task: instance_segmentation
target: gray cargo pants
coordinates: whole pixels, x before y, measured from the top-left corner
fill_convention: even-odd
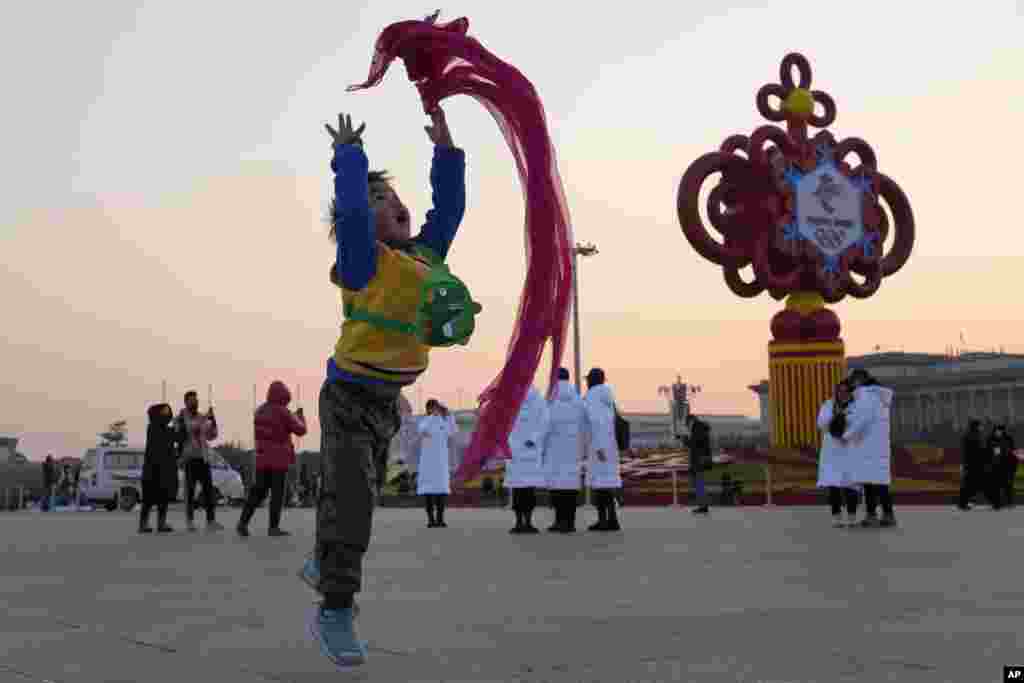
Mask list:
[[[399,387],[374,387],[339,381],[324,383],[319,399],[319,417],[321,425],[321,488],[317,501],[315,556],[318,560],[321,578],[318,589],[321,594],[350,594],[359,592],[362,584],[362,563],[371,538],[373,511],[386,466],[389,444],[401,425],[398,409]]]

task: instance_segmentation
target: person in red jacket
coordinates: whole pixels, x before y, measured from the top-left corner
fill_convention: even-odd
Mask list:
[[[291,437],[306,435],[307,429],[302,408],[293,414],[288,408],[291,398],[290,392],[283,382],[275,381],[268,388],[267,401],[255,412],[256,470],[254,484],[251,489],[237,527],[238,535],[245,537],[249,535],[248,525],[256,509],[265,499],[269,490],[271,496],[269,514],[269,536],[286,536],[290,534],[280,529],[280,521],[284,498],[286,481],[289,468],[295,461],[295,453]]]

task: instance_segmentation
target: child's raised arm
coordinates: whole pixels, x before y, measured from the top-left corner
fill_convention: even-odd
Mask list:
[[[435,146],[430,175],[433,208],[427,212],[426,221],[415,240],[435,252],[444,261],[465,213],[465,155],[463,151],[455,147],[442,110],[438,108],[431,115],[433,125],[424,128]]]
[[[363,289],[376,273],[376,234],[373,216],[369,207],[368,170],[369,162],[362,148],[361,136],[365,128],[365,122],[356,130],[352,129],[351,118],[339,113],[337,131],[328,124],[324,125],[332,138],[334,152],[331,167],[334,174],[335,196],[331,218],[337,243],[337,253],[335,269],[342,288],[357,291]]]

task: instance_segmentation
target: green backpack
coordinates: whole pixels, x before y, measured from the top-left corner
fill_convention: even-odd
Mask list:
[[[346,308],[345,314],[348,319],[363,321],[381,328],[417,337],[425,345],[433,347],[447,347],[455,345],[467,345],[475,329],[475,315],[481,312],[482,306],[473,300],[465,283],[452,273],[444,262],[429,248],[418,245],[414,248],[416,254],[430,263],[431,268],[421,287],[416,323],[412,324],[390,319],[361,309]]]

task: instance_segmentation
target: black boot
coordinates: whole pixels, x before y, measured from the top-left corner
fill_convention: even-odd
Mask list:
[[[576,533],[576,520],[578,497],[577,492],[573,491],[571,493],[567,493],[565,499],[565,509],[566,533]]]
[[[446,496],[438,495],[435,499],[435,504],[437,527],[442,528],[447,528],[447,525],[444,519],[445,505]]]
[[[548,528],[548,532],[559,532],[563,530],[565,519],[565,511],[564,498],[562,493],[558,491],[552,491],[550,494],[552,504],[555,514],[554,522]]]
[[[241,515],[238,523],[236,527],[236,531],[240,537],[248,537],[249,535],[248,525],[255,512],[255,508],[247,503]]]
[[[160,533],[170,533],[175,530],[167,524],[167,515],[168,511],[166,505],[162,505],[158,509],[157,531]]]
[[[524,512],[524,525],[523,532],[529,534],[534,534],[539,533],[539,530],[533,526],[532,521],[532,509],[529,509]]]
[[[895,527],[897,524],[894,513],[894,509],[890,487],[887,485],[879,486],[879,498],[883,513],[880,523],[880,527]]]
[[[522,489],[511,489],[512,504],[512,508],[516,516],[516,522],[514,527],[508,533],[515,534],[523,533],[524,523],[522,493]]]
[[[153,529],[149,525],[150,505],[143,503],[140,513],[140,517],[138,531],[140,533],[152,533]]]
[[[603,531],[607,525],[607,509],[604,495],[604,491],[595,491],[593,494],[595,498],[594,504],[598,513],[598,521],[587,528],[591,531]]]
[[[608,520],[604,530],[607,531],[614,532],[621,531],[621,527],[617,518],[616,503],[614,496],[610,494],[609,498],[606,502],[607,508]]]
[[[878,490],[876,484],[864,484],[865,498],[865,515],[860,524],[862,528],[878,528],[880,524],[877,513],[878,503]]]
[[[511,529],[509,533],[515,534],[519,534],[524,532],[524,516],[523,511],[517,508],[513,511],[515,511],[516,518],[516,522],[515,526]]]
[[[428,520],[427,528],[435,528],[437,524],[435,516],[433,497],[432,495],[425,495],[425,507],[427,512]]]

